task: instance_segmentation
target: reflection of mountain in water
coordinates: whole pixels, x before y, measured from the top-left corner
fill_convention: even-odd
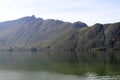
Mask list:
[[[79,53],[53,53],[47,52],[49,53],[39,52],[1,52],[0,55],[0,68],[3,69],[17,70],[32,71],[49,71],[61,73],[70,74],[84,75],[85,73],[90,72],[95,73],[99,75],[115,75],[119,74],[120,76],[120,54],[116,52],[112,53],[102,53],[104,52],[98,53],[90,53],[85,52]]]

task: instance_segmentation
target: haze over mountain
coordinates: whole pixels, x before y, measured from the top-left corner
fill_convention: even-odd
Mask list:
[[[36,18],[34,15],[29,17],[30,16],[25,17],[15,20],[8,21],[2,22],[0,24],[0,49],[3,50],[26,50],[30,49],[41,50],[47,50],[56,51],[54,50],[72,51],[97,50],[119,50],[120,48],[120,22],[115,23],[111,24],[104,24],[96,23],[95,25],[91,26],[88,27],[86,23],[80,22],[80,21],[72,23],[68,22],[64,22],[60,20],[49,19],[45,20],[41,18]]]

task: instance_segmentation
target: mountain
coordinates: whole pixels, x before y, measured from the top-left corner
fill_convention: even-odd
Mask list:
[[[15,20],[8,21],[2,22],[0,24],[0,49],[3,50],[40,50],[61,51],[77,51],[96,50],[119,50],[120,48],[120,22],[111,24],[102,24],[98,23],[92,26],[86,26],[88,25],[80,21],[72,23],[68,22],[64,22],[60,20],[49,19],[45,20],[41,18],[37,18],[33,15],[34,16],[29,16],[25,17]]]
[[[90,51],[88,50],[97,51],[107,51],[120,50],[120,21],[119,23],[107,24],[100,24],[98,23],[92,26],[88,27],[81,28],[79,29],[66,32],[63,33],[56,38],[50,42],[45,42],[42,44],[37,46],[44,49],[56,50],[56,51],[60,50],[61,52],[61,50],[68,51]]]

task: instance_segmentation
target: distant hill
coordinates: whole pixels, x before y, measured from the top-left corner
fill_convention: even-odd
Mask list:
[[[108,50],[112,51],[113,50],[120,50],[120,22],[111,24],[100,24],[98,23],[92,26],[89,26],[88,28],[87,24],[84,23],[79,21],[77,22],[72,23],[68,22],[64,22],[60,20],[49,19],[45,20],[41,18],[36,18],[34,15],[29,17],[29,16],[14,20],[3,22],[0,23],[0,49],[3,50],[40,50],[61,51],[79,51],[94,50],[92,51],[100,50],[104,50],[104,51]]]

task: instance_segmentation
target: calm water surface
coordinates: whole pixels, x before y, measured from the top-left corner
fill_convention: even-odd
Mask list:
[[[101,52],[97,53],[89,52],[68,53],[64,52],[59,53],[47,52],[0,52],[0,80],[120,80],[120,56],[119,52],[107,53]]]

